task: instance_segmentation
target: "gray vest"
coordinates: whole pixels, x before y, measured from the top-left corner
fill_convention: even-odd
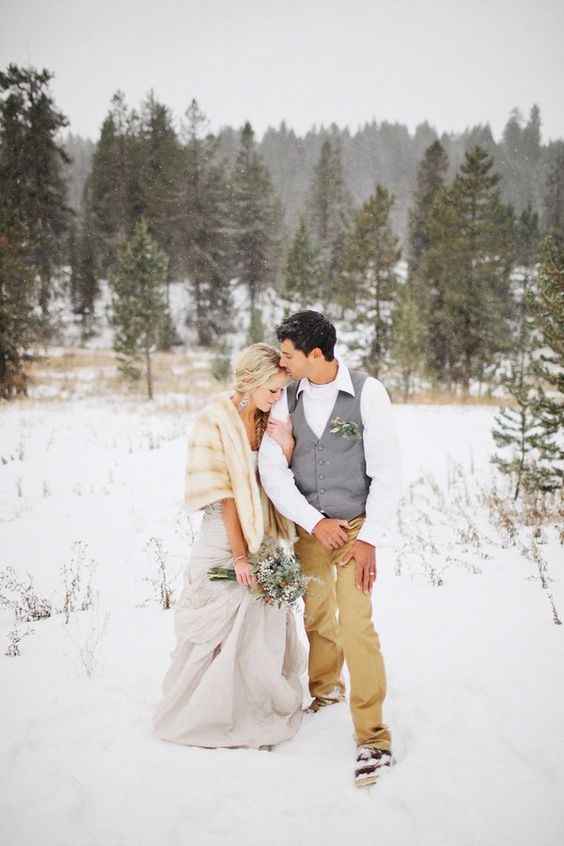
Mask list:
[[[350,371],[355,397],[340,390],[321,438],[317,438],[306,421],[303,404],[303,392],[297,397],[298,382],[291,383],[287,389],[288,406],[293,425],[295,444],[291,465],[297,487],[311,505],[329,517],[351,519],[364,513],[370,482],[366,472],[366,463],[362,436],[363,428],[360,406],[361,390],[368,375],[357,371]],[[348,438],[330,431],[335,417],[340,417],[345,421],[356,423],[359,438]]]

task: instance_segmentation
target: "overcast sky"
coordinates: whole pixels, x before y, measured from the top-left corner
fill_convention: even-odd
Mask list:
[[[51,86],[58,106],[68,116],[73,132],[96,139],[114,91],[122,88],[130,105],[137,106],[150,88],[180,118],[192,97],[197,97],[214,130],[226,124],[238,127],[248,118],[260,136],[269,125],[278,126],[282,118],[301,135],[315,124],[348,124],[352,130],[372,119],[404,122],[411,130],[426,118],[438,131],[460,131],[470,125],[489,122],[498,139],[511,109],[517,105],[526,116],[535,101],[541,108],[544,141],[564,137],[564,2],[558,0],[426,0],[278,0],[206,0],[152,0],[151,4],[138,0],[0,0],[0,68],[11,62],[52,70],[56,76]]]

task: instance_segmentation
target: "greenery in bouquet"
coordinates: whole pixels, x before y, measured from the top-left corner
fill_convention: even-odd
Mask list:
[[[257,553],[249,555],[249,560],[252,570],[257,582],[256,592],[257,598],[270,605],[276,604],[280,608],[284,606],[291,607],[304,595],[308,580],[302,573],[299,562],[293,552],[285,543],[271,539],[265,539]],[[213,567],[208,572],[209,579],[213,581],[223,580],[236,581],[235,569],[227,567]]]

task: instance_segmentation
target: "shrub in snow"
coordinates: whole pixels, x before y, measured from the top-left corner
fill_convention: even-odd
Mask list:
[[[6,656],[13,657],[20,656],[21,654],[19,645],[22,639],[26,636],[34,633],[34,629],[27,628],[24,632],[16,628],[7,633],[7,636],[9,643],[8,647],[5,653]]]
[[[19,580],[13,567],[8,566],[0,571],[0,606],[13,609],[16,621],[25,622],[37,621],[51,616],[52,609],[50,601],[37,593],[34,587],[32,574],[27,572],[27,582]]]
[[[92,584],[96,563],[88,554],[88,546],[84,541],[78,540],[73,543],[73,553],[70,561],[63,564],[61,570],[64,586],[64,593],[63,606],[59,611],[65,615],[65,623],[68,624],[71,613],[80,610],[88,610],[93,605],[93,591]]]
[[[147,581],[152,587],[153,592],[151,596],[141,603],[142,607],[153,601],[158,602],[163,609],[170,609],[174,604],[174,590],[170,582],[167,566],[167,552],[161,539],[152,536],[147,542],[146,546],[148,550],[155,558],[157,565],[157,574],[153,577],[145,577],[142,581]]]

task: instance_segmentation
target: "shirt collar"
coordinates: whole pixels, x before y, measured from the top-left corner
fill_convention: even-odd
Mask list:
[[[353,396],[356,396],[349,369],[343,360],[339,357],[335,356],[338,363],[338,370],[336,378],[331,384],[335,385],[338,391],[342,391],[348,393]],[[305,377],[300,380],[297,390],[296,396],[298,397],[302,391],[308,387],[312,383]]]

